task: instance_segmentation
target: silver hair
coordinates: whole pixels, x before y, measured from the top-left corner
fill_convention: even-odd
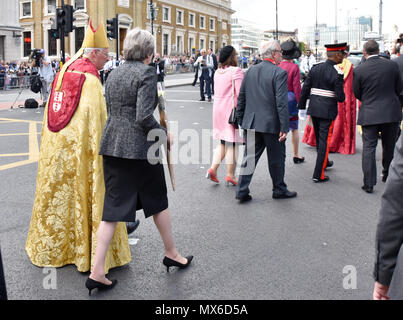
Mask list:
[[[271,58],[276,50],[278,50],[278,42],[275,40],[271,40],[273,41],[264,42],[261,47],[260,50],[260,54],[263,59],[266,58]]]
[[[94,50],[97,51],[101,52],[105,49],[97,48],[85,48],[84,50],[84,54],[87,56],[91,54]]]
[[[207,50],[203,48],[203,49],[200,50],[200,54],[204,53],[203,52],[207,53]]]
[[[125,39],[123,47],[124,59],[128,61],[132,60],[137,61],[143,61],[153,54],[155,47],[154,43],[155,37],[149,32],[140,28],[136,28],[130,31],[129,31]]]

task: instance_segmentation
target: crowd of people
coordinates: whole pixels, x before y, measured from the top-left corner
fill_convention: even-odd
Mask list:
[[[109,58],[108,42],[103,26],[95,29],[91,22],[81,49],[63,66],[53,83],[44,118],[35,199],[26,247],[28,255],[33,264],[40,267],[61,267],[73,263],[80,272],[91,272],[85,284],[90,295],[94,289],[111,290],[118,282],[105,276],[110,269],[128,264],[131,260],[126,223],[136,223],[136,211],[143,210],[146,218],[152,217],[161,237],[165,255],[162,261],[168,272],[173,267],[184,269],[191,265],[194,257],[181,255],[174,242],[161,149],[151,154],[150,149],[157,143],[169,152],[174,140],[166,125],[164,111],[160,104],[157,89],[164,80],[166,60],[154,52],[154,37],[148,32],[137,28],[129,32],[124,42],[123,55],[118,61]],[[270,175],[273,183],[272,196],[275,200],[297,198],[297,192],[290,191],[285,181],[286,140],[291,130],[295,165],[306,161],[299,153],[299,111],[307,108],[310,120],[306,130],[318,152],[312,177],[313,183],[324,183],[331,180],[324,172],[335,164],[329,158],[333,135],[338,137],[336,152],[351,154],[354,150],[356,116],[351,110],[356,108],[356,99],[361,100],[358,121],[363,133],[363,160],[364,192],[373,193],[377,180],[375,152],[380,132],[383,151],[383,180],[387,185],[382,205],[381,220],[377,235],[377,259],[374,272],[375,285],[374,299],[387,299],[398,252],[403,242],[402,190],[403,146],[401,137],[394,161],[394,152],[402,118],[403,94],[403,55],[394,62],[380,58],[379,46],[376,41],[368,41],[364,47],[365,62],[355,69],[346,61],[348,44],[330,44],[326,46],[328,60],[317,65],[309,55],[306,64],[309,72],[301,88],[299,67],[294,61],[302,56],[298,44],[291,40],[280,45],[277,41],[264,42],[260,51],[260,62],[251,67],[246,74],[240,69],[237,51],[231,46],[224,47],[217,56],[210,50],[201,49],[198,56],[189,59],[195,69],[195,80],[200,79],[201,101],[211,100],[214,93],[213,122],[214,138],[219,141],[207,179],[219,184],[217,169],[226,158],[227,168],[226,184],[235,187],[235,197],[241,204],[252,201],[249,187],[261,156],[266,150]],[[245,148],[239,179],[235,175],[238,149],[243,144]],[[154,112],[159,107],[160,123],[155,119]],[[101,79],[106,80],[104,97]],[[48,63],[43,51],[43,64]]]

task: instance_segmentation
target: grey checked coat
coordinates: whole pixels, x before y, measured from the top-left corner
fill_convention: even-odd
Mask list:
[[[148,151],[155,141],[147,141],[147,137],[150,131],[154,129],[163,130],[158,133],[166,139],[166,131],[157,121],[153,115],[156,108],[158,99],[157,92],[157,77],[155,69],[138,61],[127,61],[111,73],[108,78],[105,91],[108,117],[101,142],[100,154],[119,158],[130,159],[146,160]]]

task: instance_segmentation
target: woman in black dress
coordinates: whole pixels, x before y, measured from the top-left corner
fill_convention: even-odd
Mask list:
[[[146,217],[153,217],[162,238],[165,248],[165,256],[163,263],[167,268],[174,267],[185,268],[189,266],[193,257],[183,258],[175,247],[172,232],[170,214],[168,207],[167,190],[163,166],[160,161],[160,154],[159,150],[153,154],[149,151],[154,149],[156,142],[160,144],[167,142],[168,148],[171,144],[171,136],[156,120],[153,115],[157,105],[157,78],[155,69],[149,66],[154,50],[154,38],[149,32],[136,28],[128,33],[124,43],[124,54],[126,62],[110,74],[106,83],[105,95],[108,112],[108,119],[103,134],[100,153],[104,160],[104,174],[106,191],[103,218],[98,231],[98,240],[93,270],[86,283],[90,293],[94,289],[112,289],[118,281],[109,281],[105,276],[104,269],[106,255],[118,222],[135,222],[135,211],[143,209]],[[158,136],[159,140],[148,141],[148,136]]]

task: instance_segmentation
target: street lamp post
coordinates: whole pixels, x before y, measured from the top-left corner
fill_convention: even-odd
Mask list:
[[[279,35],[278,32],[279,34],[278,25],[278,0],[276,0],[276,38],[277,42],[279,40],[278,35]]]
[[[335,0],[335,43],[338,43],[338,29],[337,22],[338,24],[337,19],[337,0]]]
[[[315,33],[315,39],[316,51],[315,49],[316,53],[316,60],[318,56],[318,50],[319,38],[318,21],[318,0],[316,0],[316,16]]]

